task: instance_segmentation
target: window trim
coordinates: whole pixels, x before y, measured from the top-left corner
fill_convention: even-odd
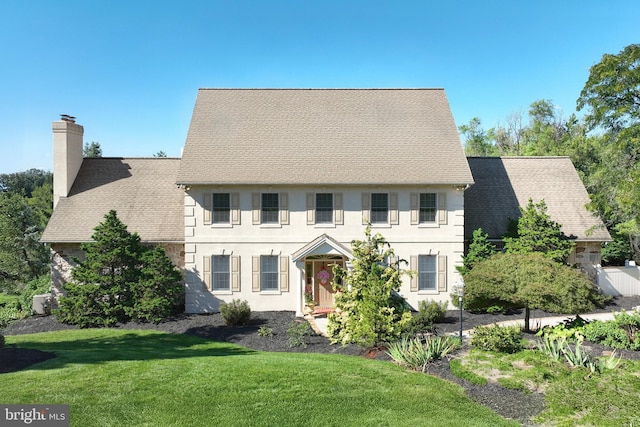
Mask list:
[[[211,196],[212,201],[211,208],[211,225],[226,225],[231,224],[232,210],[232,204],[231,200],[232,198],[231,193],[225,192],[213,192]],[[223,221],[217,219],[218,214],[217,212],[215,202],[216,204],[216,196],[221,196],[226,194],[227,198],[227,202],[226,209],[223,210],[227,217],[227,219]],[[217,211],[221,211],[219,207]]]
[[[211,255],[211,291],[216,293],[219,292],[231,292],[232,288],[231,262],[231,255]],[[215,264],[214,259],[223,257],[227,257],[227,262],[226,271],[221,271],[219,272],[215,270]],[[221,274],[226,273],[227,288],[215,288],[216,280],[216,274]]]
[[[277,193],[269,193],[265,192],[260,194],[260,224],[265,225],[276,225],[280,224],[280,209],[281,211],[280,195]],[[276,202],[276,206],[265,207],[265,196],[273,196]],[[266,221],[265,219],[266,213],[274,216],[276,220],[272,220]],[[271,209],[268,211],[264,210],[266,209]]]
[[[371,192],[370,195],[370,200],[369,209],[370,211],[369,218],[372,225],[384,225],[390,223],[390,198],[388,192],[379,192],[375,193]],[[383,209],[381,206],[377,207],[374,207],[374,196],[382,196],[384,195],[386,199],[386,205]],[[386,215],[384,221],[374,221],[374,208],[376,213],[380,213],[384,211]]]
[[[279,276],[278,278],[279,270],[279,257],[276,255],[260,255],[260,292],[265,292],[270,293],[279,291]],[[267,276],[268,274],[271,279],[275,279],[275,286],[273,287],[266,288],[265,284]],[[272,260],[272,265],[265,265],[262,261],[268,260],[266,259]],[[273,271],[265,271],[266,267],[273,267]],[[275,277],[271,277],[272,274]]]
[[[417,269],[418,287],[418,292],[434,292],[438,290],[438,256],[433,254],[419,254],[417,261]],[[423,271],[420,270],[420,260],[426,258],[433,260],[433,270],[429,270]],[[421,274],[428,274],[433,277],[433,287],[423,287],[421,278],[422,278]]]
[[[438,223],[438,194],[435,192],[419,192],[418,195],[418,223],[421,225],[434,225]],[[434,201],[433,207],[422,207],[422,196],[425,195],[425,196],[430,195],[433,197],[433,203]],[[433,220],[423,220],[422,217],[423,209],[433,209],[432,213],[433,215]]]
[[[314,222],[316,225],[325,226],[333,225],[335,222],[336,211],[335,204],[335,197],[334,193],[330,192],[315,192],[314,214],[315,220]],[[319,210],[319,196],[330,196],[330,207],[322,207],[322,211]],[[319,221],[320,212],[328,215],[330,219],[327,221]]]

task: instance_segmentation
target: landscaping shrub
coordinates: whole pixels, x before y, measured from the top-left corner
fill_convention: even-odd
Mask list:
[[[258,335],[261,337],[271,337],[275,334],[273,334],[273,329],[263,325],[258,330]]]
[[[0,348],[3,348],[5,343],[5,338],[3,334],[0,334]]]
[[[249,323],[251,315],[251,310],[247,301],[246,300],[242,301],[238,299],[234,299],[229,303],[220,303],[220,312],[227,326],[244,326]]]
[[[584,327],[584,334],[586,339],[593,342],[602,344],[614,348],[634,350],[640,350],[640,340],[638,337],[638,333],[640,326],[640,313],[636,312],[630,313],[623,312],[614,315],[614,320],[604,322],[602,321],[593,321]]]
[[[523,350],[522,342],[523,334],[522,330],[517,326],[504,327],[496,325],[491,326],[478,326],[474,328],[471,340],[472,345],[482,350],[509,353],[513,353]]]
[[[584,335],[585,326],[590,322],[578,316],[574,318],[569,318],[557,325],[553,326],[544,326],[536,335],[556,340],[566,340],[571,342],[584,340],[585,336]]]
[[[287,333],[289,337],[288,342],[290,347],[300,347],[306,348],[308,343],[306,337],[313,335],[313,331],[310,325],[307,321],[291,321]]]
[[[441,323],[446,317],[446,313],[448,302],[439,303],[435,301],[430,301],[424,300],[419,302],[418,307],[418,311],[412,318],[407,327],[409,332],[413,333],[428,332],[434,332],[433,323]]]
[[[403,338],[399,341],[390,344],[387,353],[396,363],[417,370],[424,372],[428,364],[433,361],[441,358],[452,352],[459,346],[459,342],[456,338],[449,336],[439,336],[437,337],[430,337],[423,341],[418,338]]]

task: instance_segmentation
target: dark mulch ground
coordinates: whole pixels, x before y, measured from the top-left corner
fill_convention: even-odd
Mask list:
[[[383,351],[372,351],[353,346],[331,345],[326,338],[319,336],[307,337],[307,347],[290,347],[287,332],[293,322],[301,322],[292,312],[257,312],[252,315],[251,325],[243,327],[226,327],[220,314],[202,315],[182,315],[169,321],[158,324],[129,323],[118,326],[123,329],[153,329],[171,333],[186,334],[216,341],[230,342],[256,350],[269,351],[330,353],[376,358],[383,360],[391,360]],[[448,360],[442,360],[429,365],[428,373],[463,386],[470,397],[507,418],[518,420],[524,425],[530,425],[528,420],[544,409],[544,399],[541,394],[520,392],[516,390],[505,389],[497,384],[475,385],[454,376],[450,372]],[[9,346],[0,350],[0,373],[16,371],[51,358],[56,355],[35,350],[19,348]],[[34,316],[14,323],[4,330],[4,335],[16,335],[57,330],[74,329],[75,327],[59,323],[53,316],[40,317]],[[480,325],[524,318],[523,313],[519,312],[506,315],[476,314],[463,312],[463,326],[465,330]],[[616,299],[603,309],[596,310],[596,312],[606,312],[628,310],[640,305],[640,297],[625,297]],[[454,332],[459,330],[459,311],[448,311],[445,322],[438,324],[437,328],[440,333]],[[618,351],[621,357],[629,359],[640,359],[640,352]],[[593,353],[599,355],[608,348],[602,346],[586,343]],[[262,337],[257,333],[261,326],[272,329],[273,337]],[[535,310],[530,314],[532,318],[547,317],[557,315]]]

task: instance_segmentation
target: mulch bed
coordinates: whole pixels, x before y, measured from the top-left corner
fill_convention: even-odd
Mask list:
[[[216,341],[230,342],[252,349],[261,351],[329,353],[390,360],[384,349],[363,349],[354,345],[343,346],[330,344],[325,337],[315,335],[306,337],[306,346],[290,347],[287,332],[293,323],[303,321],[292,312],[254,312],[250,325],[243,327],[232,327],[226,326],[220,314],[183,314],[168,321],[157,324],[139,323],[131,322],[117,326],[122,329],[150,329],[179,334],[186,334]],[[504,417],[517,420],[524,425],[531,425],[529,420],[544,409],[544,396],[536,393],[524,393],[516,390],[506,389],[497,384],[490,383],[482,386],[472,384],[451,374],[448,358],[429,365],[428,373],[462,386],[471,398],[493,410]],[[55,357],[55,354],[30,349],[8,346],[0,350],[0,373],[17,371]],[[76,327],[59,323],[53,316],[33,316],[13,323],[4,330],[4,335],[13,335],[71,329]],[[525,316],[520,311],[508,314],[476,314],[463,312],[463,326],[465,330],[478,326],[509,320],[521,319]],[[612,312],[631,309],[640,305],[640,296],[616,298],[607,306],[595,312]],[[451,333],[459,330],[459,311],[452,310],[447,313],[445,321],[436,325],[438,333]],[[585,343],[586,349],[598,355],[611,349],[596,344]],[[640,352],[618,351],[617,354],[626,359],[640,359]],[[531,313],[531,319],[558,315],[534,310]],[[262,327],[271,329],[272,336],[260,336],[257,331]]]

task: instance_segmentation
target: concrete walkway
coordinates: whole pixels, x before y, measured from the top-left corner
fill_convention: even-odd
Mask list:
[[[571,317],[576,317],[571,315],[565,315],[563,316],[552,317],[532,318],[530,320],[530,326],[533,328],[539,328],[545,326],[551,326],[559,324]],[[328,336],[326,335],[328,321],[326,316],[319,317],[305,316],[316,333],[323,336]],[[613,319],[616,312],[609,312],[605,313],[581,314],[579,316],[586,320],[599,320],[604,321]],[[507,326],[518,325],[522,327],[524,326],[524,318],[498,322],[494,323],[501,326]],[[467,337],[470,336],[471,330],[463,330],[463,336]],[[450,332],[449,335],[458,335],[459,332]],[[636,311],[639,307],[635,307]]]

